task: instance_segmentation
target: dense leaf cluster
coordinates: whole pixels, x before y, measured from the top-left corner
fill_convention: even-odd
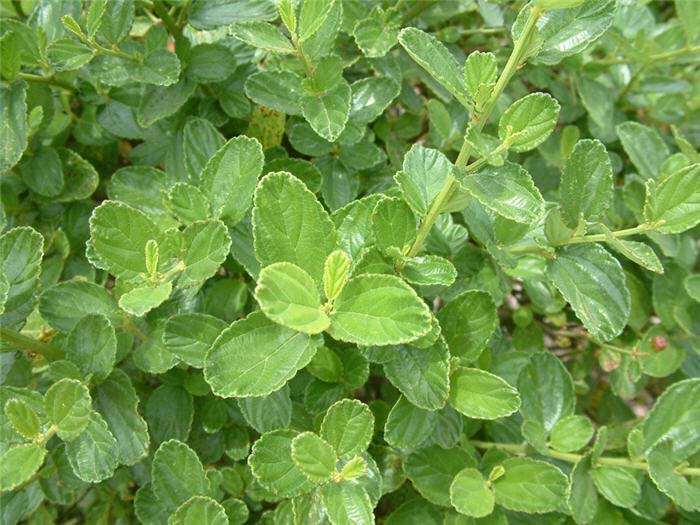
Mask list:
[[[15,0],[0,3],[0,524],[78,523],[340,525],[700,524],[700,1],[522,0]]]

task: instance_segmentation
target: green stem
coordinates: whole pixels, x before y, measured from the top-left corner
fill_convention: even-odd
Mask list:
[[[112,56],[138,63],[143,63],[143,57],[139,53],[131,54],[125,52],[118,48],[116,45],[111,48],[105,47],[93,40],[88,40],[88,44],[92,47],[97,54]]]
[[[653,230],[662,224],[662,222],[655,222],[651,223],[643,223],[635,227],[621,230],[609,232],[613,237],[618,238],[625,237],[648,232]],[[576,244],[594,242],[604,242],[608,240],[608,234],[590,234],[592,235],[577,236],[571,237],[571,238],[552,245],[553,246],[559,246],[571,244]]]
[[[482,129],[489,117],[506,86],[521,63],[528,44],[535,30],[536,23],[542,14],[541,10],[534,6],[530,10],[520,38],[514,43],[514,47],[508,60],[488,100],[479,114],[474,115],[470,125],[478,131]],[[457,181],[451,173],[444,186],[432,202],[426,215],[420,226],[415,239],[407,255],[412,258],[419,253],[429,233],[442,210],[458,186]],[[465,140],[462,145],[455,164],[457,168],[465,168],[471,154],[471,144]]]
[[[475,440],[471,440],[468,442],[477,448],[484,449],[498,449],[519,455],[525,455],[531,452],[531,448],[526,445],[487,442]],[[646,461],[638,461],[627,458],[609,457],[599,457],[595,462],[604,465],[610,465],[641,470],[648,472],[650,467]],[[548,449],[542,452],[538,451],[536,452],[542,455],[572,463],[576,463],[584,456],[579,454],[560,452]],[[678,474],[690,476],[700,476],[700,468],[686,467],[675,469]]]
[[[58,348],[52,345],[27,336],[9,328],[4,327],[0,327],[0,342],[8,343],[11,347],[0,349],[0,352],[6,352],[18,349],[26,350],[43,356],[50,361],[61,359],[63,355],[62,351]]]
[[[167,9],[161,0],[153,0],[153,7],[155,12],[162,21],[164,25],[168,31],[172,36],[178,36],[181,32],[181,30],[170,15]]]
[[[24,80],[30,82],[46,84],[55,86],[66,90],[73,91],[75,90],[75,87],[68,82],[56,79],[54,76],[43,76],[27,73],[20,72],[17,76],[18,79]]]
[[[635,348],[631,350],[613,345],[606,343],[595,343],[602,347],[617,353],[633,356],[632,357],[647,357],[650,355],[645,352],[638,352]],[[590,340],[590,337],[587,333],[586,335]]]
[[[649,55],[645,61],[645,63],[650,63],[673,59],[685,55],[700,52],[700,46],[691,46],[664,53]],[[607,59],[602,59],[597,61],[597,63],[605,65],[626,64],[635,61],[628,58],[609,58]]]

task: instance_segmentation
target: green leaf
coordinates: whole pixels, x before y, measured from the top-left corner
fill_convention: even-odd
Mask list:
[[[292,443],[297,433],[288,429],[282,429],[263,434],[253,445],[251,454],[248,458],[248,463],[255,478],[262,486],[281,497],[293,497],[309,491],[315,486],[295,464],[292,458]]]
[[[649,474],[656,487],[663,493],[672,498],[676,505],[681,508],[691,512],[700,510],[700,488],[695,485],[688,482],[682,475],[678,474],[675,470],[673,446],[672,442],[667,440],[655,446],[647,455],[647,459],[649,466]]]
[[[615,129],[625,151],[641,176],[646,179],[654,179],[659,176],[664,162],[669,155],[668,147],[657,130],[636,122],[629,121],[617,125]]]
[[[66,455],[75,474],[85,482],[96,483],[112,477],[119,461],[119,447],[114,437],[109,430],[107,424],[99,413],[93,411],[89,417],[89,423],[83,432],[76,438],[66,444]]]
[[[644,421],[642,428],[644,437],[644,449],[647,453],[664,440],[671,440],[672,459],[682,460],[700,450],[700,428],[697,424],[700,413],[700,379],[695,378],[677,382],[667,388],[657,400]]]
[[[648,181],[646,189],[646,196],[644,208],[644,215],[648,222],[664,221],[654,230],[660,233],[681,233],[695,226],[700,223],[700,165],[695,164],[663,176],[656,181]]]
[[[568,487],[567,477],[555,466],[545,462],[526,458],[509,458],[502,463],[505,473],[493,482],[493,489],[495,493],[496,503],[510,510],[531,513],[543,513],[555,511],[564,501]]]
[[[201,462],[196,453],[187,444],[174,440],[170,440],[161,444],[154,454],[151,469],[151,481],[154,492],[164,507],[170,512],[175,512],[181,505],[194,496],[206,496],[210,490],[210,485]]]
[[[447,399],[450,387],[449,372],[449,354],[444,339],[440,338],[427,349],[419,348],[409,345],[403,345],[390,349],[392,359],[384,364],[384,369],[387,379],[414,405],[429,410],[436,410],[443,407]]]
[[[0,269],[6,281],[6,298],[4,302],[4,311],[0,317],[0,326],[20,327],[34,308],[40,285],[39,279],[44,247],[44,241],[42,235],[30,227],[23,226],[11,229],[0,236]]]
[[[193,419],[194,409],[192,396],[181,386],[166,384],[162,384],[151,393],[146,402],[145,413],[151,435],[155,443],[160,443],[170,439],[186,441],[190,433]]]
[[[378,16],[373,8],[368,17],[358,21],[355,25],[352,32],[354,38],[357,45],[365,56],[369,58],[378,58],[383,57],[397,44],[400,27],[396,24],[386,20],[385,17]]]
[[[11,398],[5,404],[4,409],[4,413],[15,431],[24,437],[32,439],[38,436],[40,432],[40,421],[34,409],[20,398]]]
[[[410,27],[402,30],[399,35],[399,41],[411,58],[423,68],[439,83],[457,99],[465,107],[471,106],[466,86],[457,61],[447,48],[435,37],[416,28]]]
[[[24,443],[26,444],[15,445],[5,449],[0,454],[0,490],[6,491],[11,490],[19,486],[31,478],[43,464],[46,453],[45,447],[35,443]]]
[[[588,417],[581,415],[569,415],[558,420],[551,429],[550,440],[551,447],[557,450],[565,452],[571,452],[579,450],[588,444],[594,433],[593,425]]]
[[[298,34],[299,40],[303,42],[311,37],[321,28],[329,14],[335,2],[334,0],[305,0],[301,5],[298,23]]]
[[[591,473],[593,468],[592,461],[592,454],[588,453],[580,459],[574,466],[571,473],[570,491],[567,497],[567,505],[575,522],[583,524],[591,523],[596,515],[598,508],[598,497],[597,490],[593,481]]]
[[[94,38],[112,45],[116,45],[127,36],[134,20],[134,4],[133,0],[125,0],[118,2],[113,2],[109,0],[94,0],[90,5],[87,11],[86,23],[89,38]]]
[[[625,240],[616,237],[607,228],[605,232],[606,238],[606,242],[617,252],[623,255],[637,264],[649,270],[660,274],[664,273],[664,268],[653,249],[648,245],[642,242]]]
[[[451,506],[450,495],[450,486],[455,477],[465,466],[472,467],[476,466],[476,459],[461,447],[446,448],[436,445],[431,445],[414,451],[404,460],[403,467],[414,488],[426,499],[434,504],[447,507]]]
[[[257,139],[240,136],[229,140],[210,158],[201,174],[201,183],[200,187],[211,203],[211,209],[215,217],[221,217],[230,225],[234,225],[242,219],[249,208],[254,191],[264,163],[262,148]]]
[[[182,260],[185,267],[178,283],[181,286],[197,286],[215,274],[228,256],[231,244],[231,240],[227,228],[220,220],[209,220],[192,223],[182,233],[183,244],[185,248]]]
[[[154,240],[161,246],[165,245],[164,237],[162,233],[146,214],[130,206],[113,201],[106,201],[93,211],[90,221],[90,245],[93,252],[99,259],[92,262],[118,276],[122,275],[130,277],[140,273],[146,273],[145,249],[149,240]]]
[[[328,513],[328,518],[333,525],[369,525],[374,524],[374,518],[372,504],[366,490],[361,485],[346,481],[338,483],[332,483],[325,485],[321,488],[322,499]]]
[[[363,345],[382,345],[407,343],[425,335],[431,328],[429,310],[413,289],[395,276],[364,274],[349,280],[335,301],[329,332],[335,339]]]
[[[109,430],[117,441],[119,462],[125,465],[134,465],[148,454],[150,439],[146,423],[138,412],[139,399],[128,375],[120,369],[115,369],[110,376],[93,390],[95,408],[100,412],[108,426]]]
[[[431,204],[449,178],[452,169],[452,165],[445,155],[438,150],[426,148],[419,144],[414,144],[404,157],[403,170],[396,173],[395,178],[405,200],[418,216],[425,216]]]
[[[638,502],[641,496],[641,488],[637,479],[630,471],[621,467],[604,465],[600,465],[592,470],[592,477],[595,485],[599,493],[610,502],[619,507],[630,508],[634,507]]]
[[[333,447],[317,435],[312,432],[304,432],[293,438],[291,449],[291,456],[296,466],[308,479],[317,484],[319,484],[329,480],[335,471],[335,467],[337,460],[335,451]]]
[[[209,0],[205,2],[195,2],[188,11],[188,22],[198,30],[212,29],[233,23],[251,20],[274,20],[277,16],[277,9],[275,3],[267,0]]]
[[[304,270],[318,283],[322,282],[324,262],[328,255],[335,249],[336,241],[335,228],[328,215],[316,198],[300,181],[288,173],[279,172],[266,175],[260,182],[255,192],[253,214],[254,243],[256,256],[263,266],[278,262],[287,262],[295,264]]]
[[[56,40],[49,45],[46,50],[47,57],[53,68],[58,71],[71,71],[79,69],[91,61],[95,55],[93,50],[88,46],[71,38],[64,38]]]
[[[225,145],[226,141],[223,136],[210,121],[203,118],[194,118],[185,124],[183,135],[183,144],[185,165],[190,179],[193,183],[198,183],[201,179],[201,174],[210,158]]]
[[[172,291],[172,282],[166,282],[154,285],[148,284],[131,289],[120,297],[119,302],[119,307],[126,312],[137,317],[141,317],[164,302],[169,298]]]
[[[57,436],[66,441],[72,441],[83,432],[91,421],[92,402],[88,388],[79,381],[71,379],[62,379],[51,386],[47,391],[44,397],[44,407],[48,418],[57,428]]]
[[[358,400],[350,399],[345,399],[335,403],[329,407],[322,421],[320,429],[320,437],[333,446],[338,457],[342,459],[354,456],[366,450],[372,438],[374,427],[374,417],[368,406]]]
[[[462,514],[473,517],[478,518],[487,516],[493,512],[495,504],[495,498],[493,493],[480,472],[473,468],[465,468],[456,475],[450,486],[450,500],[453,506]]]
[[[472,98],[476,101],[478,106],[482,105],[490,95],[497,79],[497,63],[496,56],[492,53],[488,52],[474,51],[468,56],[464,66],[464,78],[467,89]]]
[[[399,94],[400,87],[397,81],[387,77],[380,77],[376,76],[357,80],[351,84],[352,95],[349,116],[349,120],[356,124],[361,125],[371,123],[384,112],[384,111]]]
[[[119,321],[117,302],[104,287],[93,283],[74,280],[59,283],[45,290],[40,299],[39,308],[42,318],[48,322],[52,327],[63,332],[70,332],[85,316],[93,314],[98,315],[103,315],[111,320],[113,324]]]
[[[410,207],[403,200],[394,198],[387,198],[379,201],[376,205],[372,214],[372,227],[377,246],[383,249],[391,247],[396,247],[402,250],[411,244],[415,237],[417,228],[416,219]]]
[[[348,82],[342,81],[325,93],[314,96],[307,96],[302,99],[302,113],[304,117],[318,135],[330,142],[336,141],[345,128],[349,114],[351,98],[351,90]]]
[[[554,129],[559,115],[560,107],[556,99],[545,93],[532,93],[518,100],[509,106],[499,120],[498,131],[499,138],[504,141],[517,134],[518,136],[510,141],[510,149],[516,152],[522,152],[532,150],[544,142]]]
[[[329,255],[325,261],[323,278],[324,292],[328,300],[332,301],[339,295],[345,285],[348,277],[350,265],[350,260],[347,254],[341,250],[336,250]]]
[[[114,329],[108,318],[101,314],[84,316],[71,330],[64,348],[65,357],[77,365],[85,376],[91,376],[98,381],[105,379],[111,372],[115,362],[117,347],[117,341]]]
[[[558,358],[549,353],[542,352],[533,354],[526,365],[520,371],[517,381],[517,386],[522,398],[521,414],[526,419],[538,421],[546,432],[550,432],[558,421],[573,414],[575,406],[575,394],[573,380],[567,369]]]
[[[693,275],[688,275],[684,280],[684,286],[686,291],[691,298],[696,302],[700,302],[700,275],[695,274]]]
[[[20,171],[24,181],[31,190],[42,196],[49,197],[60,195],[64,188],[65,183],[62,162],[55,148],[48,147],[42,147],[36,151],[30,156],[24,156],[19,166]]]
[[[609,157],[604,145],[596,140],[580,140],[576,144],[566,162],[562,175],[560,187],[560,198],[562,205],[562,214],[568,226],[572,228],[576,227],[581,219],[594,219],[600,217],[608,207],[612,199],[613,191],[612,169]]]
[[[290,425],[292,414],[292,402],[290,396],[289,385],[285,386],[267,396],[243,398],[237,400],[238,406],[246,422],[254,429],[261,434],[274,430],[286,428]]]
[[[393,447],[408,449],[416,448],[430,437],[437,423],[437,413],[417,407],[409,402],[405,397],[401,396],[394,405],[388,415],[385,423],[384,436],[385,440]]]
[[[570,245],[563,249],[554,262],[550,263],[548,274],[554,284],[590,333],[600,341],[609,341],[621,333],[630,315],[630,295],[626,285],[626,279],[619,262],[600,246],[592,244]]]
[[[255,72],[246,79],[244,87],[246,95],[254,102],[274,110],[291,115],[302,115],[300,100],[303,95],[302,80],[298,75],[289,71],[275,71],[266,70]]]
[[[400,271],[402,277],[407,281],[413,284],[421,286],[439,285],[440,286],[449,286],[454,282],[457,277],[457,271],[453,264],[447,259],[434,255],[424,255],[405,260],[404,264]]]
[[[503,166],[491,166],[483,169],[476,174],[462,177],[460,181],[461,188],[487,208],[507,219],[524,224],[531,224],[541,219],[544,212],[544,201],[528,172],[517,164],[506,162]]]
[[[229,33],[238,39],[250,45],[273,53],[290,54],[295,52],[294,47],[287,37],[276,27],[272,24],[260,21],[249,21],[235,24],[229,26]]]
[[[520,406],[520,397],[517,390],[500,377],[480,369],[459,367],[450,375],[450,383],[449,404],[459,412],[469,417],[477,419],[495,419],[508,416],[518,410]]]
[[[221,333],[207,354],[204,372],[206,380],[215,394],[221,397],[252,397],[266,395],[280,388],[302,368],[310,362],[319,344],[318,339],[296,332],[270,321],[261,312],[253,312],[245,319],[237,321]]]
[[[195,313],[185,313],[172,316],[166,323],[163,334],[163,342],[170,352],[184,362],[196,368],[203,368],[205,364],[206,354],[221,332],[227,328],[227,324],[222,320],[210,315]]]
[[[273,321],[293,330],[309,334],[317,334],[327,329],[330,324],[329,318],[323,311],[317,285],[306,272],[294,264],[283,262],[278,262],[263,268],[260,273],[255,291],[255,296],[264,314]]]
[[[498,322],[496,307],[490,295],[484,291],[471,290],[461,294],[447,303],[438,313],[438,319],[442,329],[442,333],[448,345],[451,355],[459,357],[466,362],[472,362],[478,358],[495,329]]]
[[[182,504],[168,519],[168,525],[229,525],[229,520],[224,507],[214,499],[204,496],[194,496]]]
[[[167,196],[167,202],[168,206],[176,217],[182,222],[186,224],[190,224],[197,221],[201,221],[206,219],[211,216],[210,207],[210,203],[207,197],[196,187],[186,183],[178,183],[171,188]]]
[[[0,172],[5,172],[14,166],[20,159],[27,145],[27,119],[26,84],[22,82],[16,82],[12,84],[0,86],[0,122],[4,122],[0,129],[0,165]]]

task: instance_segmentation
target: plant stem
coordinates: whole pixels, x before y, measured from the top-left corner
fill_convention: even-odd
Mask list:
[[[0,352],[6,352],[18,349],[27,350],[34,353],[40,354],[50,361],[61,359],[63,355],[62,351],[58,348],[52,345],[27,336],[9,328],[4,327],[0,327],[0,341],[10,344],[10,348],[1,348]]]
[[[692,54],[700,52],[700,46],[689,46],[683,48],[668,52],[649,55],[645,61],[645,63],[650,63],[672,59],[688,54]],[[607,59],[602,59],[597,61],[597,63],[605,65],[626,64],[635,61],[628,58],[609,58]]]
[[[94,49],[97,54],[107,55],[116,57],[138,63],[143,63],[143,57],[139,53],[131,54],[125,52],[118,48],[116,45],[111,48],[106,47],[99,44],[93,40],[88,40],[88,44]]]
[[[30,82],[46,84],[55,86],[66,90],[73,91],[75,90],[75,87],[68,82],[56,79],[54,76],[43,76],[27,73],[20,72],[17,76],[18,79],[24,80]]]
[[[530,447],[526,445],[499,443],[489,442],[474,440],[468,442],[477,448],[484,449],[498,449],[519,455],[525,455],[530,451]],[[638,461],[627,458],[619,457],[600,457],[595,461],[599,464],[617,466],[641,470],[648,472],[650,467],[646,461]],[[580,454],[560,452],[549,449],[543,452],[538,452],[539,454],[572,463],[576,463],[584,456]],[[690,476],[700,476],[700,468],[686,467],[675,469],[678,474]]]
[[[508,60],[489,98],[480,112],[473,115],[470,125],[478,131],[482,129],[488,119],[503,91],[515,72],[521,64],[527,46],[534,32],[537,21],[543,13],[539,8],[533,6],[530,11],[520,38],[514,43],[514,47]],[[427,213],[420,226],[415,239],[407,255],[412,258],[419,253],[428,235],[444,206],[457,188],[459,184],[451,173],[445,184],[431,204]],[[465,140],[461,148],[455,165],[458,169],[465,168],[471,154],[471,144]]]
[[[618,238],[630,236],[651,231],[661,225],[661,222],[655,222],[651,223],[643,223],[635,227],[621,230],[613,231],[609,233],[616,238]],[[605,234],[590,234],[592,235],[577,236],[571,237],[571,238],[552,245],[553,246],[560,246],[570,244],[575,244],[593,242],[606,242],[609,236]]]
[[[153,0],[153,7],[155,12],[162,21],[164,25],[168,31],[172,36],[177,36],[182,32],[178,26],[170,15],[167,9],[161,0]]]

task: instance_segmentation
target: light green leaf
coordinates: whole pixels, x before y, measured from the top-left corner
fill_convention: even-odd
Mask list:
[[[610,502],[619,507],[628,508],[634,507],[638,502],[641,496],[641,488],[637,479],[630,471],[621,467],[604,465],[599,465],[592,470],[592,478],[599,493]]]
[[[442,329],[442,333],[448,345],[451,355],[459,357],[466,362],[472,362],[478,358],[492,334],[498,322],[496,307],[490,295],[484,291],[471,290],[461,294],[447,303],[438,313],[438,319]]]
[[[500,140],[504,141],[517,134],[519,135],[510,142],[510,149],[516,152],[522,152],[532,150],[542,143],[552,132],[556,124],[560,110],[560,106],[556,99],[545,93],[532,93],[516,101],[508,107],[499,120],[498,133]]]
[[[479,106],[486,102],[492,91],[497,78],[497,62],[496,57],[493,53],[489,52],[474,51],[468,56],[464,66],[464,77],[466,86],[469,93]]]
[[[270,52],[284,54],[291,54],[295,52],[294,47],[287,37],[276,27],[272,24],[260,21],[247,21],[234,24],[229,27],[229,33],[238,39],[252,46],[263,49]]]
[[[371,58],[378,58],[383,57],[397,44],[400,26],[387,20],[373,9],[368,17],[358,21],[352,31],[353,36],[357,45],[365,56]]]
[[[167,204],[170,209],[180,221],[186,224],[204,220],[211,216],[209,199],[196,187],[186,183],[178,183],[171,188],[167,196]]]
[[[194,496],[207,496],[210,486],[202,465],[196,453],[184,443],[174,440],[170,440],[161,444],[154,454],[151,469],[151,481],[154,492],[164,507],[170,512],[175,512],[181,505]]]
[[[273,20],[277,18],[277,9],[275,3],[268,0],[209,0],[205,2],[194,2],[188,12],[188,22],[198,30],[211,29],[237,22],[252,20]]]
[[[304,270],[318,283],[322,282],[324,264],[327,257],[335,248],[336,242],[335,228],[328,215],[316,198],[300,180],[285,172],[267,174],[260,182],[255,193],[253,215],[254,246],[257,259],[264,266],[277,262],[291,262]]]
[[[339,295],[345,285],[349,274],[350,260],[347,254],[341,250],[336,250],[329,255],[326,260],[324,266],[324,273],[323,278],[324,292],[328,300],[332,301]]]
[[[194,118],[185,123],[183,134],[183,152],[185,164],[190,181],[196,184],[200,181],[202,172],[210,158],[225,145],[226,141],[223,136],[210,121],[203,118]]]
[[[384,369],[387,379],[414,405],[429,410],[437,410],[444,406],[450,389],[449,370],[449,353],[443,339],[439,338],[433,345],[426,349],[404,344],[388,350],[392,355],[392,359],[384,364]]]
[[[250,206],[253,193],[262,170],[264,159],[261,145],[256,139],[243,136],[239,136],[229,140],[211,157],[202,171],[200,187],[211,203],[211,208],[216,217],[222,217],[229,225],[234,225],[242,219]]]
[[[638,346],[640,357],[638,357],[642,371],[647,375],[653,377],[667,377],[677,370],[684,363],[686,356],[686,351],[682,346],[675,344],[666,332],[662,325],[654,325],[648,330],[644,334]]]
[[[519,223],[530,224],[539,220],[544,212],[544,201],[528,172],[518,164],[507,162],[501,166],[491,166],[481,170],[476,174],[462,177],[460,181],[461,188],[487,208],[505,218]]]
[[[43,257],[44,243],[42,235],[30,227],[23,226],[11,229],[0,236],[0,269],[5,278],[6,290],[4,304],[4,311],[0,316],[0,325],[19,328],[34,308],[40,285],[41,262]]]
[[[82,318],[88,315],[95,314],[102,314],[114,323],[118,321],[120,316],[116,301],[105,288],[94,283],[73,280],[59,283],[44,291],[40,299],[39,308],[42,318],[48,322],[52,327],[63,332],[70,332]]]
[[[333,447],[317,435],[312,432],[304,432],[293,438],[291,449],[291,456],[296,466],[308,479],[317,484],[319,484],[329,480],[335,471],[335,467],[337,460],[336,454]]]
[[[399,35],[399,42],[411,57],[458,100],[465,107],[471,106],[466,86],[457,61],[447,48],[435,37],[419,29],[411,27],[402,30]]]
[[[414,451],[404,460],[403,467],[414,488],[427,500],[437,505],[447,507],[451,506],[450,495],[450,486],[454,478],[464,467],[476,467],[476,459],[461,447],[443,448],[437,445],[432,445]]]
[[[302,115],[300,103],[303,93],[301,77],[289,71],[275,71],[265,70],[255,72],[246,79],[244,87],[246,95],[254,102],[274,110],[291,115]]]
[[[329,407],[322,421],[320,429],[320,436],[334,448],[338,457],[342,459],[356,455],[366,450],[372,438],[374,427],[374,417],[368,406],[358,400],[350,399],[345,399],[335,403]]]
[[[83,432],[76,438],[66,444],[66,454],[73,470],[78,477],[84,481],[92,483],[96,483],[112,477],[119,461],[119,447],[114,437],[109,430],[107,424],[99,413],[91,412],[89,419],[89,423]]]
[[[409,402],[404,396],[401,396],[394,405],[388,415],[385,423],[384,436],[385,440],[392,446],[399,448],[409,449],[416,448],[430,437],[437,423],[437,413],[417,407]]]
[[[255,478],[262,486],[281,497],[293,497],[309,491],[315,486],[297,467],[292,458],[292,443],[297,433],[288,429],[282,429],[263,434],[254,444],[251,454],[248,458],[248,463]]]
[[[215,394],[221,397],[252,397],[266,395],[280,388],[311,360],[320,342],[317,338],[293,331],[271,321],[260,312],[253,312],[245,319],[234,322],[231,326],[222,332],[208,352],[204,372],[205,378]]]
[[[363,345],[376,345],[399,344],[412,341],[426,334],[431,329],[429,309],[411,287],[397,277],[386,275],[364,274],[349,280],[335,301],[329,332],[336,339]]]
[[[617,252],[623,255],[637,264],[651,271],[662,274],[664,270],[663,266],[655,252],[649,245],[642,242],[625,240],[615,237],[606,227],[605,232],[607,244],[613,248]]]
[[[677,382],[667,388],[664,392],[656,401],[643,424],[644,450],[648,453],[658,444],[665,440],[671,440],[672,459],[681,460],[700,450],[700,427],[697,423],[700,417],[700,379],[695,378]]]
[[[589,140],[585,139],[577,142],[566,162],[562,175],[560,187],[560,198],[562,205],[562,214],[568,226],[574,228],[578,225],[580,218],[589,219],[600,217],[608,207],[612,198],[613,190],[612,169],[609,157],[604,145],[597,140]]]
[[[89,38],[94,38],[112,45],[116,45],[127,36],[134,20],[134,4],[133,0],[124,0],[117,2],[113,2],[109,0],[95,0],[90,5],[87,11],[86,22],[88,34]]]
[[[123,294],[120,298],[118,303],[120,308],[126,312],[137,317],[141,317],[164,302],[169,298],[172,291],[172,283],[168,281],[154,285],[148,284],[134,288]]]
[[[656,181],[647,181],[644,211],[645,218],[650,222],[663,221],[654,231],[661,233],[681,233],[697,225],[700,221],[700,164],[687,166],[660,178]]]
[[[62,379],[51,386],[47,391],[44,397],[44,407],[48,418],[57,428],[57,436],[66,441],[72,441],[81,434],[89,424],[92,409],[91,404],[92,402],[88,388],[79,381],[72,379]]]
[[[35,443],[24,443],[26,444],[15,445],[5,449],[0,454],[0,490],[5,491],[12,490],[27,481],[43,464],[46,453],[45,447]]]
[[[473,517],[478,518],[487,516],[493,512],[495,504],[495,498],[493,493],[480,472],[474,468],[465,468],[456,475],[450,486],[450,500],[453,506],[462,514]]]
[[[376,205],[371,217],[374,236],[376,243],[380,248],[385,249],[393,246],[402,250],[411,244],[415,237],[417,226],[416,219],[410,207],[402,199],[392,198],[387,198],[379,201]]]
[[[104,418],[118,445],[119,451],[118,457],[121,464],[134,465],[148,454],[150,439],[146,423],[138,412],[139,399],[128,375],[121,370],[117,369],[104,381],[93,390],[95,407]]]
[[[501,463],[506,472],[492,483],[497,503],[509,510],[531,513],[545,513],[557,510],[565,499],[568,487],[568,479],[556,466],[540,461],[527,458],[510,458]]]
[[[663,493],[672,498],[676,505],[688,511],[696,511],[700,510],[700,487],[690,483],[681,475],[675,471],[673,445],[671,441],[666,440],[655,446],[647,455],[647,459],[649,466],[649,474],[656,487]]]
[[[85,376],[92,375],[95,380],[100,381],[106,378],[114,368],[117,346],[117,341],[114,329],[108,318],[101,314],[87,315],[79,321],[71,331],[64,347],[65,357],[77,365]]]
[[[317,334],[327,329],[330,324],[329,318],[323,311],[317,285],[311,277],[303,270],[294,264],[285,262],[280,262],[269,265],[261,270],[255,291],[255,296],[264,314],[273,321],[293,330],[309,334]]]
[[[253,429],[262,434],[273,430],[282,429],[289,427],[291,421],[293,408],[290,393],[289,386],[287,385],[268,395],[257,397],[239,398],[237,401],[238,406],[245,420]]]
[[[46,50],[47,57],[53,68],[59,71],[70,71],[78,69],[90,62],[95,55],[93,50],[88,46],[71,38],[61,38],[50,43]]]
[[[184,362],[196,368],[203,368],[205,364],[206,353],[219,335],[228,326],[223,320],[209,315],[197,313],[184,313],[175,315],[166,322],[162,338],[165,345],[170,352]]]
[[[374,518],[372,504],[366,490],[361,485],[346,481],[344,482],[327,484],[321,488],[322,499],[328,513],[328,518],[333,525],[371,525],[375,523]]]
[[[626,285],[626,279],[619,262],[600,246],[593,244],[579,244],[565,247],[550,266],[548,274],[554,284],[590,333],[601,341],[609,341],[621,333],[630,315],[630,295]]]
[[[694,274],[692,275],[688,275],[684,280],[684,286],[686,291],[691,298],[697,302],[700,302],[700,274]]]
[[[565,452],[571,452],[579,450],[588,444],[594,433],[594,428],[589,418],[583,415],[569,415],[558,420],[551,429],[550,438],[549,436],[551,448]]]
[[[224,507],[214,499],[204,496],[194,496],[182,504],[168,519],[168,525],[229,525],[229,520]]]
[[[423,216],[428,212],[429,207],[448,179],[452,169],[452,165],[445,155],[438,150],[426,148],[419,144],[414,144],[404,157],[403,170],[396,173],[395,178],[405,200],[419,216]]]
[[[4,413],[15,431],[24,437],[32,439],[38,436],[40,432],[40,422],[36,412],[32,407],[20,398],[11,398],[5,404],[4,409]]]
[[[192,223],[182,233],[183,245],[185,249],[182,260],[185,268],[178,282],[179,286],[197,286],[215,274],[228,256],[231,244],[231,239],[225,226],[220,220],[209,220]]]
[[[359,125],[367,124],[373,121],[383,113],[384,111],[399,94],[400,88],[399,83],[388,77],[375,77],[364,78],[356,81],[351,84],[352,93],[349,120]]]
[[[3,124],[0,129],[0,172],[5,172],[14,166],[20,159],[27,145],[27,116],[26,93],[26,84],[22,82],[16,82],[12,84],[0,86],[0,120]]]
[[[629,121],[617,125],[615,129],[625,151],[641,176],[646,179],[654,179],[659,176],[664,162],[669,155],[668,147],[657,130],[637,122]]]
[[[582,524],[587,524],[592,522],[598,510],[598,497],[597,490],[593,481],[591,474],[593,468],[592,463],[592,454],[588,453],[579,460],[574,466],[570,476],[571,480],[569,493],[567,497],[567,505],[575,522]]]
[[[560,419],[573,414],[575,403],[575,394],[573,380],[567,369],[560,360],[550,353],[542,352],[533,354],[530,358],[528,364],[521,369],[517,382],[518,389],[522,397],[522,404],[520,411],[524,418],[540,422],[546,432],[550,432]]]
[[[459,412],[471,418],[490,420],[508,416],[520,408],[520,397],[517,390],[500,377],[479,369],[459,367],[450,375],[450,385],[449,404]]]
[[[450,286],[455,280],[457,276],[457,271],[453,264],[447,259],[436,255],[425,255],[406,259],[400,271],[402,277],[407,281],[413,284],[421,286],[429,286],[433,285],[446,286]]]
[[[304,0],[301,6],[298,23],[298,36],[301,43],[313,36],[321,27],[324,23],[334,5],[335,0]]]
[[[183,74],[178,82],[171,85],[155,86],[147,87],[141,99],[138,107],[136,111],[136,118],[139,125],[145,128],[159,121],[176,113],[187,101],[192,96],[197,86],[196,82],[190,79]]]
[[[351,90],[349,84],[343,80],[327,92],[317,95],[308,95],[302,99],[302,113],[304,117],[318,135],[330,142],[335,142],[344,130],[349,115],[351,96]]]

